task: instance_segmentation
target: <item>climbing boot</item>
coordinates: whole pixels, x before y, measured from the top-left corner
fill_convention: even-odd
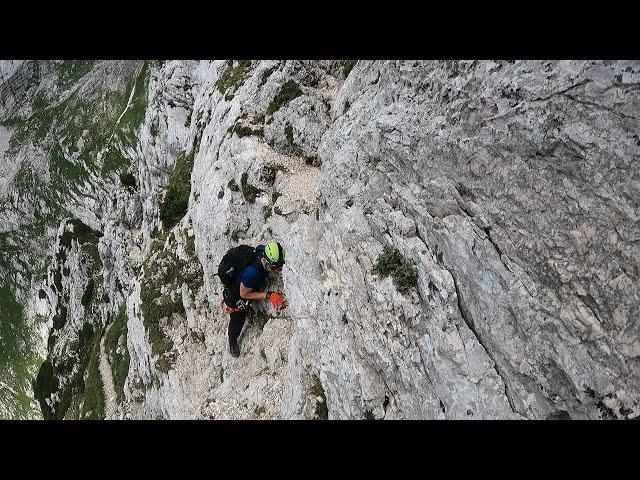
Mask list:
[[[230,348],[230,352],[233,357],[239,357],[240,355],[240,350],[237,341],[233,340],[230,340],[229,343]]]

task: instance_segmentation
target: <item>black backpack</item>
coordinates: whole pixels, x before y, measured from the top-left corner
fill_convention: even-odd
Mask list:
[[[253,263],[256,257],[256,249],[248,245],[240,245],[230,249],[223,257],[219,265],[217,274],[224,286],[229,287],[240,272],[247,266]]]

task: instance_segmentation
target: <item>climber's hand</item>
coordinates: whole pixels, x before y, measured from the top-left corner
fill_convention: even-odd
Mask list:
[[[267,299],[274,307],[279,309],[284,307],[285,300],[284,296],[281,295],[277,293],[273,292],[273,293],[268,294]]]

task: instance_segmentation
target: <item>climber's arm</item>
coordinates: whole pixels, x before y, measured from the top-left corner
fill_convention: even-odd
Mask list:
[[[243,283],[240,283],[240,294],[241,298],[248,300],[265,300],[267,292],[252,291],[254,290],[246,287]]]

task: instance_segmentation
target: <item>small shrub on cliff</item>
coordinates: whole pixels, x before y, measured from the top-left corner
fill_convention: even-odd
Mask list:
[[[134,191],[137,187],[137,183],[136,179],[131,173],[127,172],[128,173],[121,173],[119,177],[122,185],[128,189],[130,191]]]
[[[368,410],[365,410],[363,417],[364,420],[376,420],[375,415],[374,415],[372,410],[370,409],[366,409]]]
[[[392,276],[396,287],[400,293],[407,293],[413,288],[417,288],[418,274],[417,270],[411,261],[405,258],[396,247],[385,246],[382,253],[378,257],[375,265],[371,273],[379,275],[384,278],[390,275]]]
[[[236,134],[238,137],[242,138],[242,137],[255,135],[256,136],[263,136],[263,128],[252,129],[251,127],[238,123],[232,128],[232,132]]]

